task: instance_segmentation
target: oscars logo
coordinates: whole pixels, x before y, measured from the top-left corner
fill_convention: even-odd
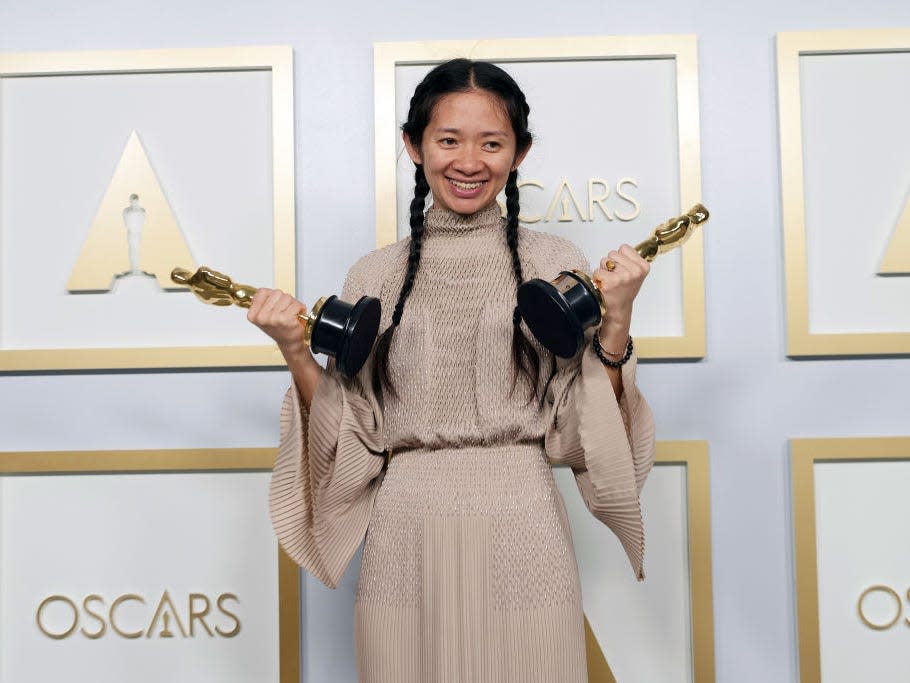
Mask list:
[[[545,213],[520,215],[519,220],[525,224],[557,222],[594,222],[600,215],[608,221],[618,220],[622,222],[634,221],[641,213],[641,203],[631,192],[630,188],[637,188],[638,184],[635,179],[627,177],[620,178],[615,184],[615,193],[611,188],[610,182],[602,178],[592,177],[587,179],[587,190],[584,203],[580,202],[578,194],[567,177],[563,177],[553,193],[542,183],[535,179],[522,179],[517,184],[522,193],[522,205],[533,205],[537,199],[534,195],[539,194],[542,198],[550,197]],[[526,188],[535,188],[533,195]]]
[[[94,594],[86,596],[79,605],[67,596],[53,595],[46,598],[38,605],[35,617],[38,628],[48,638],[58,640],[69,638],[78,629],[83,636],[91,640],[102,638],[107,632],[108,625],[118,636],[128,639],[151,638],[175,638],[174,625],[182,638],[196,638],[198,624],[210,637],[234,638],[241,631],[241,619],[228,608],[230,602],[239,604],[239,598],[234,593],[221,593],[213,603],[220,616],[212,614],[213,602],[205,593],[193,593],[188,595],[186,612],[183,617],[166,589],[159,600],[151,618],[143,617],[141,608],[127,603],[146,604],[146,598],[136,594],[122,594],[112,601],[108,608],[102,595]]]
[[[185,240],[137,133],[133,130],[123,152],[68,281],[67,288],[69,292],[98,292],[110,290],[116,278],[131,277],[153,277],[161,289],[176,289],[169,276],[173,263],[193,263]]]

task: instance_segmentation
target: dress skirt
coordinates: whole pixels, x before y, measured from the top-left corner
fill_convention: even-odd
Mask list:
[[[366,536],[355,613],[355,632],[360,683],[536,683],[583,683],[587,680],[580,586],[566,513],[540,443],[521,443],[497,446],[403,451],[394,455],[380,487]]]

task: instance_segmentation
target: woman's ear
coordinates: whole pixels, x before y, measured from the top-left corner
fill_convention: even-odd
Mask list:
[[[408,134],[403,132],[402,134],[402,138],[409,156],[414,164],[422,164],[422,157],[418,148],[413,145]]]
[[[511,170],[515,171],[523,161],[526,156],[532,147],[530,142],[521,152],[517,154],[513,163]]]

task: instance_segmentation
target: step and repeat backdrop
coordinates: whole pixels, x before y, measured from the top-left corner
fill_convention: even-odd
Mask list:
[[[789,354],[794,357],[839,357],[910,354],[910,135],[906,122],[910,104],[910,31],[904,30],[778,34],[777,43],[781,160]],[[910,611],[910,511],[904,491],[910,482],[910,437],[878,438],[838,438],[834,435],[794,439],[790,442],[800,669],[800,681],[901,681],[910,678],[907,644]],[[848,194],[862,198],[857,203],[843,201]]]
[[[294,51],[287,46],[0,54],[0,372],[19,373],[278,368],[282,357],[238,312],[205,305],[171,279],[171,268],[209,266],[241,282],[296,291]],[[267,488],[275,447],[105,451],[0,451],[0,683],[60,680],[293,683],[316,671],[309,680],[355,681],[350,578],[332,598],[302,595],[299,570],[278,548],[267,514]],[[594,264],[619,242],[639,243],[657,226],[702,200],[698,41],[695,35],[380,42],[374,45],[375,245],[380,247],[405,237],[414,171],[399,134],[415,84],[435,65],[456,55],[496,62],[515,76],[531,102],[535,143],[519,175],[523,223],[573,239]],[[868,356],[906,359],[910,350],[910,30],[781,33],[776,36],[782,219],[784,252],[786,345],[779,353],[797,363]],[[910,437],[906,423],[887,438],[850,438],[850,433],[790,435],[794,599],[800,682],[908,681],[907,639],[910,632],[910,505]],[[711,443],[704,437],[662,441],[642,499],[647,535],[646,582],[636,582],[616,538],[585,509],[569,470],[554,471],[569,514],[583,588],[590,682],[712,683],[716,678],[710,471]],[[705,311],[704,230],[735,230],[735,217],[716,215],[679,250],[660,256],[637,303],[633,334],[644,361],[691,362],[710,357]],[[244,397],[236,397],[235,415],[250,409]]]
[[[243,317],[205,306],[171,280],[171,270],[206,264],[260,283],[295,290],[292,50],[281,47],[20,54],[0,55],[0,370],[22,372],[275,366],[282,358]],[[208,449],[169,451],[0,452],[0,682],[9,683],[61,680],[295,682],[300,678],[300,593],[297,567],[278,548],[265,505],[275,449]],[[138,428],[173,397],[165,394],[127,416],[128,425],[110,425],[110,430]],[[58,415],[33,417],[52,431]],[[247,410],[239,395],[234,412]]]

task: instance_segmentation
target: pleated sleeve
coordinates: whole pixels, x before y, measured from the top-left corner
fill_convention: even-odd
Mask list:
[[[383,467],[382,412],[372,392],[363,388],[371,362],[367,363],[355,379],[344,378],[334,368],[334,362],[331,358],[307,410],[295,385],[287,391],[281,411],[281,429],[278,453],[271,480],[269,498],[271,520],[280,544],[290,557],[327,586],[335,588],[366,532]],[[353,303],[364,293],[351,272],[346,280],[341,299]]]
[[[636,384],[637,357],[633,356],[622,368],[623,393],[618,401],[605,368],[590,344],[595,330],[588,330],[584,347],[573,359],[562,362],[546,394],[550,410],[545,437],[546,453],[551,463],[571,467],[580,493],[589,510],[615,533],[623,546],[638,580],[643,580],[644,532],[639,495],[655,459],[655,431],[652,413]]]

